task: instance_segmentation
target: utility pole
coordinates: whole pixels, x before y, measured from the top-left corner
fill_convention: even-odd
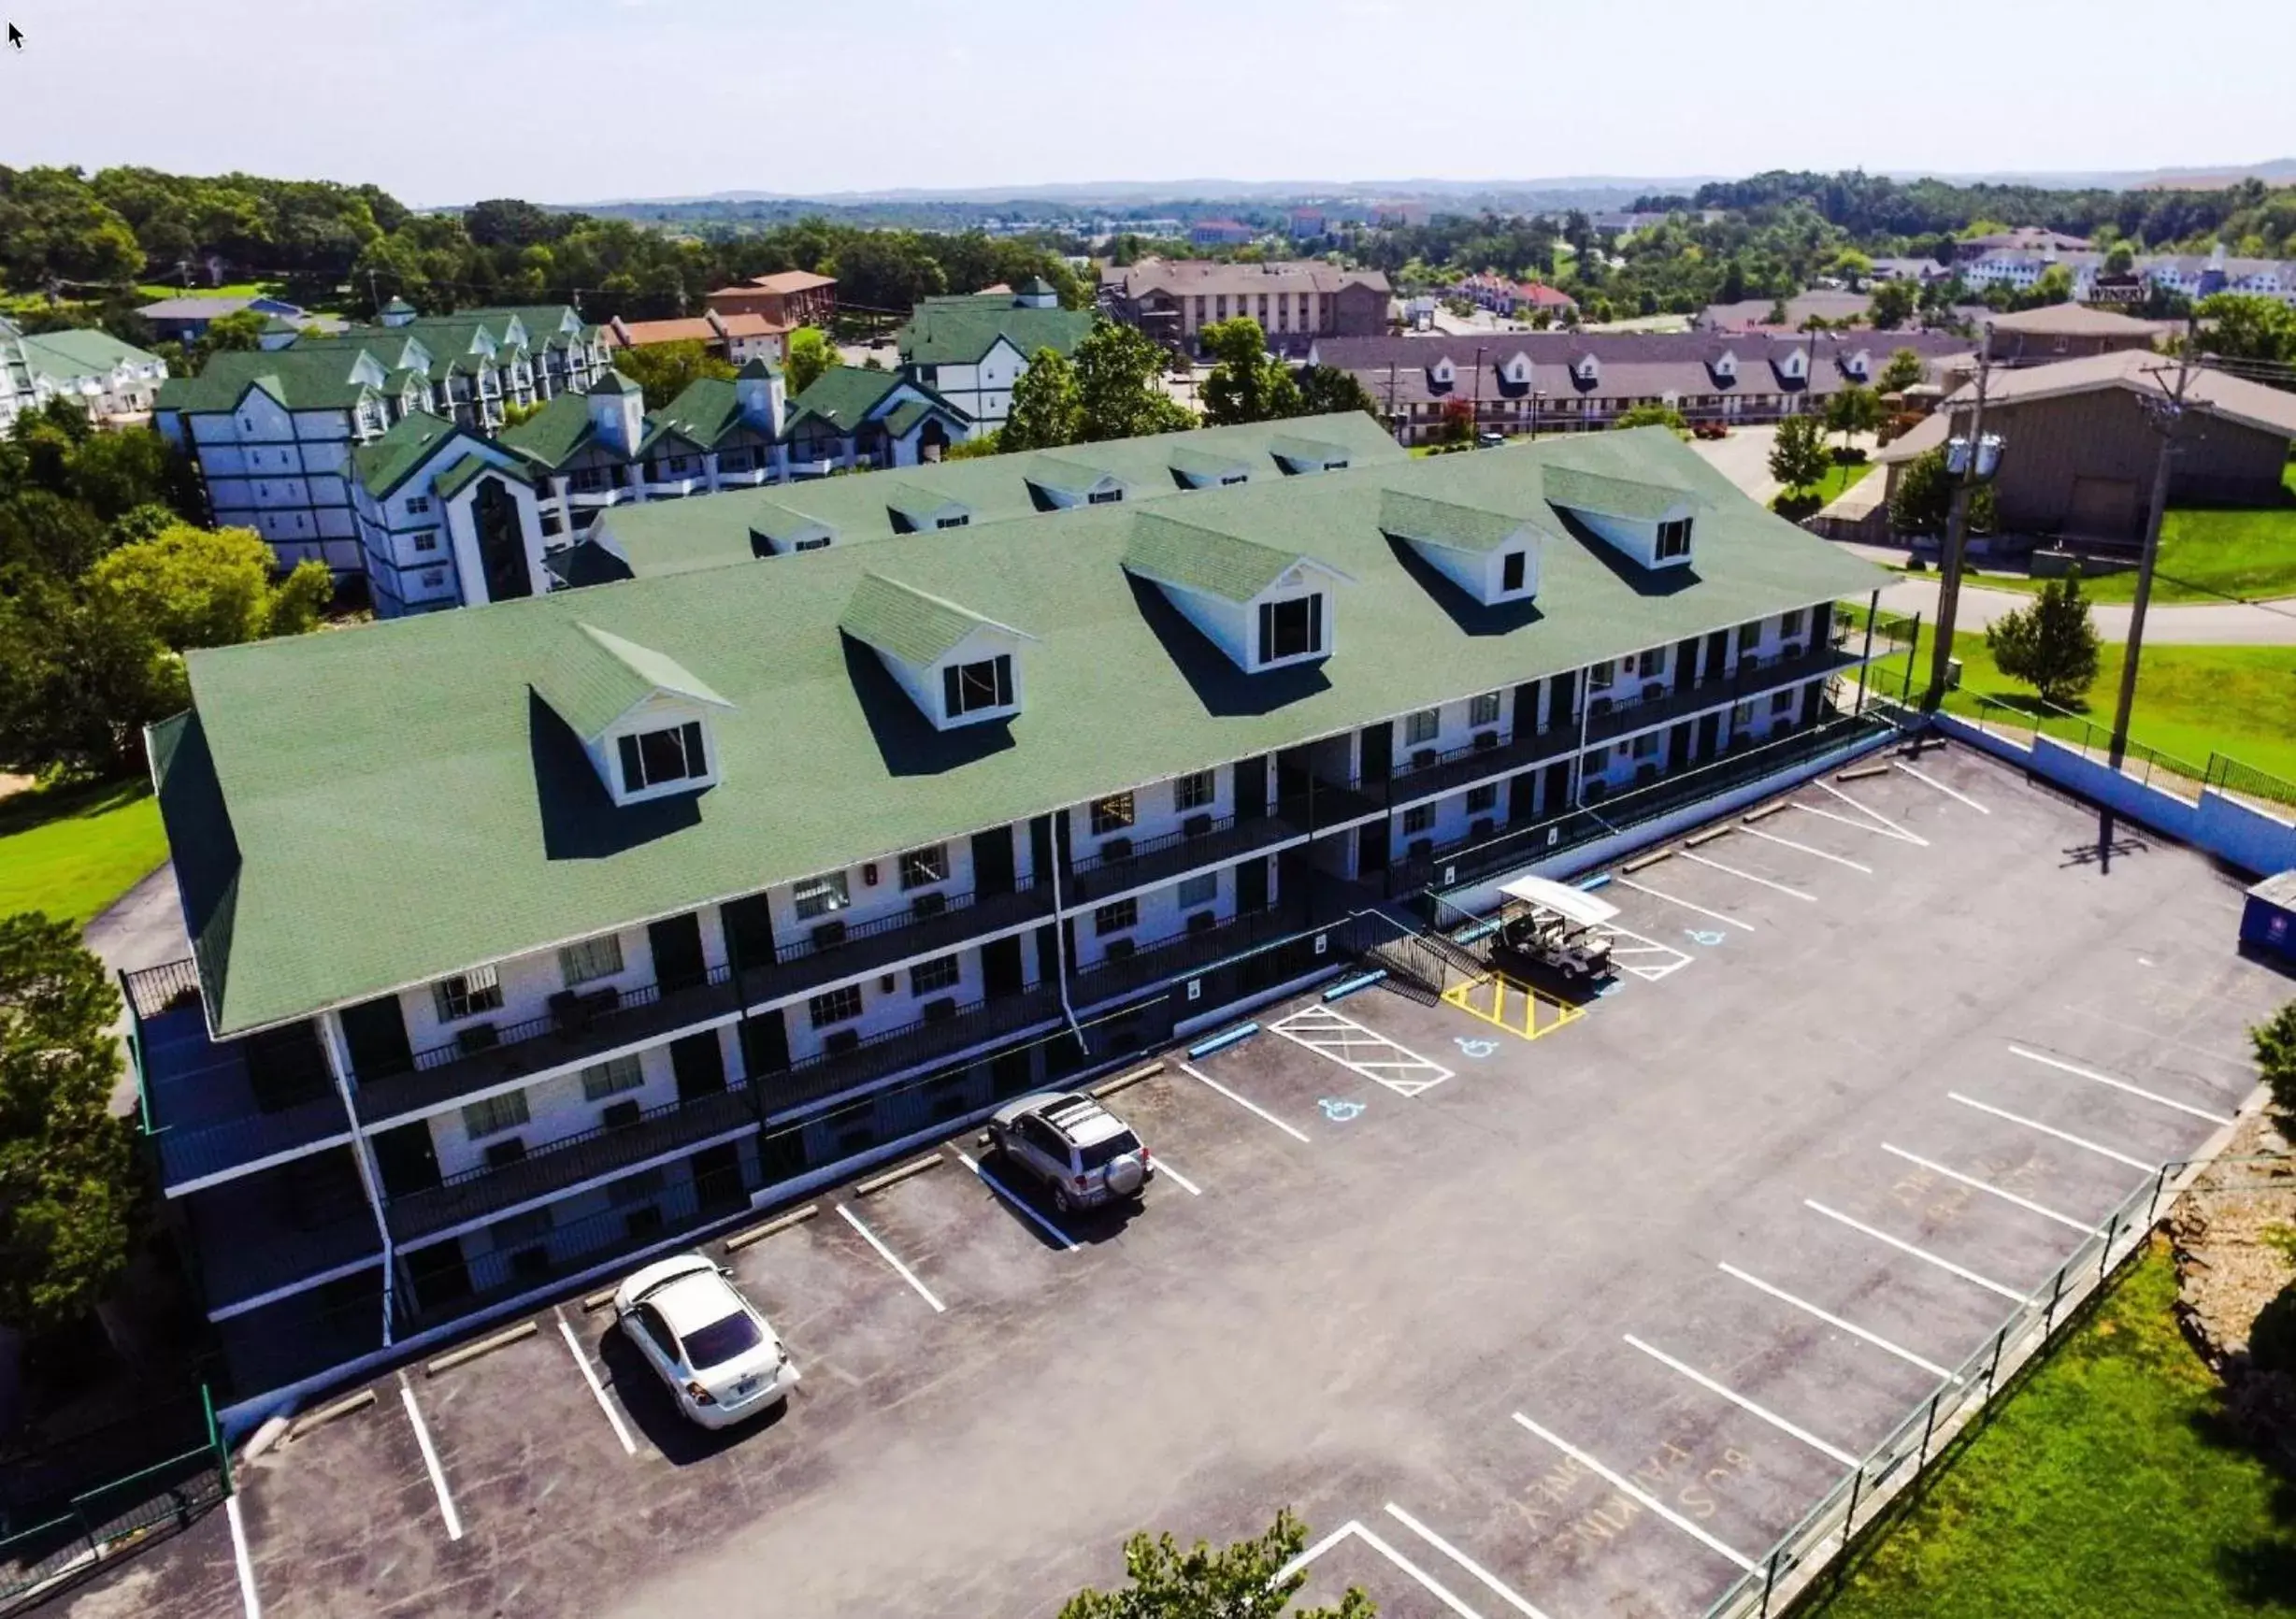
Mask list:
[[[1933,712],[1942,706],[1947,682],[1963,564],[1968,504],[1976,482],[1990,365],[1989,327],[1987,340],[1979,350],[1976,392],[1967,440],[1967,454],[1952,493],[1941,560],[1940,583],[1930,679],[1923,703],[1924,712]]]
[[[1478,345],[1475,354],[1475,383],[1473,393],[1472,416],[1472,429],[1478,442],[1483,430],[1480,414],[1480,401],[1483,374],[1483,360],[1487,348],[1484,345]]]
[[[370,290],[370,305],[379,319],[382,307],[379,293],[376,272],[370,265],[368,272]]]
[[[2136,582],[2109,751],[2109,765],[2117,773],[2124,760],[2137,681],[2143,635],[2176,447],[2197,343],[2197,313],[2188,315],[2174,390],[2163,398],[2144,400],[2147,416],[2160,439],[2145,538]]]
[[[1386,413],[1392,430],[1401,441],[1402,430],[1397,419],[1396,393],[1397,385],[1397,362],[1391,359],[1388,369]]]

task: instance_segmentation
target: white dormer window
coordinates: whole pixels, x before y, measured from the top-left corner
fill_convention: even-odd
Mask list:
[[[615,803],[624,805],[714,784],[717,773],[715,752],[709,733],[709,713],[732,705],[670,658],[587,624],[569,625],[551,657],[533,679],[533,689],[574,732]]]
[[[1718,379],[1726,380],[1735,380],[1737,369],[1737,364],[1734,352],[1725,351],[1714,363],[1714,372]]]
[[[710,771],[702,726],[696,720],[676,725],[621,735],[616,741],[623,795],[630,799],[653,790],[709,778]]]
[[[1319,593],[1260,604],[1258,619],[1257,663],[1264,667],[1321,655],[1324,649],[1323,595]]]
[[[1685,558],[1689,554],[1692,520],[1686,517],[1660,523],[1657,528],[1656,559],[1662,562]]]
[[[1456,366],[1448,357],[1442,357],[1429,369],[1430,381],[1437,387],[1449,388],[1456,380]]]
[[[1585,382],[1594,382],[1599,375],[1599,364],[1593,357],[1589,356],[1579,363],[1575,369],[1575,374],[1579,380]]]
[[[1531,366],[1527,356],[1517,352],[1507,363],[1503,373],[1510,383],[1522,384],[1529,380]]]
[[[1015,706],[1012,656],[998,653],[996,657],[946,666],[943,670],[943,719],[953,722],[996,710],[1008,710]]]

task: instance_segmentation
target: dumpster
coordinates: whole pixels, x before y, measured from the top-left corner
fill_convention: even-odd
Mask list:
[[[2296,869],[2266,879],[2248,889],[2240,931],[2240,942],[2243,953],[2271,957],[2284,967],[2296,968]]]

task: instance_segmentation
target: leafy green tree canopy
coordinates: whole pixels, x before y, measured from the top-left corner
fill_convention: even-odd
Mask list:
[[[1894,350],[1877,380],[1877,390],[1883,394],[1901,393],[1921,382],[1927,375],[1926,365],[1919,352],[1909,347]]]
[[[1806,489],[1816,485],[1824,477],[1830,464],[1818,418],[1800,413],[1780,422],[1767,466],[1772,477],[1787,490]]]
[[[233,645],[271,636],[300,634],[311,627],[332,595],[332,576],[323,563],[305,561],[276,587],[271,581],[273,557],[270,548],[254,531],[242,528],[209,530],[179,523],[149,538],[122,545],[106,554],[87,576],[91,591],[108,609],[137,619],[170,651]]]
[[[2204,325],[2201,343],[2207,351],[2230,358],[2296,363],[2296,308],[2263,294],[2216,294],[2201,301],[2197,312]]]
[[[1194,414],[1164,392],[1160,382],[1167,364],[1166,351],[1146,335],[1126,324],[1101,320],[1079,344],[1072,361],[1081,414],[1078,435],[1084,441],[1098,441],[1186,429],[1198,425]]]
[[[800,327],[790,334],[788,340],[785,382],[789,396],[795,397],[839,363],[837,350],[826,334],[815,327]]]
[[[2002,672],[2034,686],[2045,702],[2064,707],[2078,699],[2096,679],[2102,640],[2092,622],[2088,604],[2082,595],[2077,571],[2046,582],[2040,595],[2028,607],[2002,616],[1986,628],[1987,644]]]
[[[730,380],[736,376],[736,367],[698,340],[690,339],[660,344],[644,345],[617,351],[613,356],[614,367],[639,385],[647,411],[663,409],[695,380]]]
[[[1894,329],[1904,324],[1915,313],[1919,292],[1913,282],[1899,278],[1879,282],[1872,292],[1870,316],[1875,327],[1885,330]]]
[[[1241,317],[1202,326],[1200,339],[1215,363],[1201,390],[1208,420],[1215,423],[1253,423],[1284,418],[1301,414],[1300,391],[1282,361],[1267,351],[1265,333],[1256,319]]]
[[[2249,1032],[2260,1076],[2281,1118],[2296,1125],[2296,999],[2284,1004],[2268,1021],[2251,1027]]]
[[[1891,528],[1900,536],[1942,536],[1946,528],[1955,480],[1946,465],[1945,450],[1939,446],[1901,466],[1889,508]],[[1970,534],[1991,534],[1996,526],[1996,505],[1991,485],[1979,483],[1972,490],[1967,508],[1967,527]]]
[[[1200,1540],[1184,1551],[1169,1532],[1156,1538],[1137,1534],[1126,1545],[1126,1587],[1112,1593],[1087,1589],[1067,1602],[1057,1619],[1279,1619],[1308,1578],[1304,1569],[1280,1581],[1275,1575],[1306,1546],[1306,1527],[1285,1508],[1265,1534],[1215,1550]],[[1351,1586],[1337,1605],[1292,1613],[1287,1619],[1372,1619],[1376,1607],[1362,1589]]]
[[[1055,350],[1040,347],[1013,386],[1007,418],[999,431],[999,441],[1005,450],[1044,449],[1075,442],[1083,425],[1083,401],[1074,365]]]
[[[1303,414],[1322,414],[1357,410],[1380,420],[1379,404],[1354,372],[1321,365],[1303,367],[1297,377]]]

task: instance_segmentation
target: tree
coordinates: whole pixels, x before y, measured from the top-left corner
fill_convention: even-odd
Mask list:
[[[1222,424],[1268,421],[1299,415],[1301,408],[1300,390],[1280,360],[1267,351],[1265,334],[1256,319],[1241,317],[1205,325],[1200,331],[1201,341],[1216,361],[1201,390],[1209,422]]]
[[[1453,445],[1464,445],[1472,441],[1475,429],[1475,418],[1472,405],[1467,400],[1453,398],[1445,401],[1442,408],[1438,442]]]
[[[998,434],[1005,450],[1042,449],[1076,442],[1083,426],[1083,403],[1074,366],[1054,349],[1039,348],[1013,386],[1008,416]]]
[[[1165,350],[1135,327],[1103,320],[1079,343],[1072,361],[1081,413],[1077,437],[1084,441],[1098,441],[1186,429],[1198,425],[1194,414],[1164,392],[1161,382],[1168,357]]]
[[[694,381],[707,379],[732,380],[737,368],[696,339],[625,348],[614,355],[614,366],[640,387],[645,408],[649,411],[663,409]]]
[[[1661,404],[1644,404],[1632,407],[1617,414],[1611,424],[1614,430],[1648,426],[1662,426],[1680,432],[1687,432],[1687,423],[1677,408]]]
[[[36,911],[0,917],[0,1423],[14,1430],[18,1334],[66,1323],[92,1306],[124,1268],[128,1257],[136,1196],[132,1156],[124,1122],[111,1117],[108,1104],[119,1073],[119,1048],[110,1027],[121,1007],[103,964],[79,943],[77,928]]]
[[[2034,686],[2045,702],[2065,707],[2081,695],[2096,679],[2101,642],[2075,571],[2047,582],[2031,606],[2006,614],[1986,627],[1986,641],[2002,673]]]
[[[1944,448],[1938,447],[1902,465],[1897,475],[1897,486],[1890,497],[1889,514],[1892,529],[1901,536],[1942,536],[1946,528],[1955,479],[1947,468]],[[1987,484],[1977,484],[1969,498],[1966,514],[1968,533],[1989,534],[1995,529],[1996,511],[1992,488]]]
[[[332,594],[332,575],[323,563],[303,562],[279,586],[271,583],[273,558],[270,548],[254,531],[243,528],[206,529],[178,523],[152,537],[120,546],[104,556],[90,571],[87,583],[94,599],[108,610],[136,618],[171,651],[233,645],[271,636],[299,634],[310,628]]]
[[[1896,329],[1911,318],[1916,306],[1919,292],[1913,282],[1901,279],[1892,279],[1879,283],[1872,292],[1870,316],[1875,327],[1885,330]]]
[[[2284,1004],[2271,1019],[2248,1029],[2260,1078],[2266,1086],[2282,1119],[2296,1122],[2296,999]]]
[[[104,776],[135,768],[141,762],[143,726],[181,710],[190,701],[181,663],[137,616],[100,609],[75,582],[35,577],[11,595],[0,595],[0,767],[34,775],[52,767],[76,775]]]
[[[1787,417],[1779,424],[1768,463],[1771,475],[1787,490],[1812,488],[1823,480],[1830,465],[1819,422],[1814,415],[1799,414]]]
[[[1106,1593],[1087,1588],[1063,1606],[1057,1619],[1279,1619],[1309,1577],[1304,1568],[1279,1581],[1276,1574],[1305,1547],[1307,1529],[1286,1508],[1267,1533],[1216,1551],[1200,1540],[1184,1552],[1169,1532],[1153,1540],[1144,1533],[1133,1536],[1125,1545],[1126,1589]],[[1371,1619],[1376,1608],[1361,1588],[1351,1586],[1337,1605],[1291,1614],[1288,1619]]]
[[[794,398],[839,363],[837,350],[826,335],[817,328],[801,326],[791,334],[787,343],[786,383],[789,394]]]
[[[1927,376],[1926,364],[1919,352],[1909,347],[1894,350],[1884,368],[1877,382],[1878,392],[1885,394],[1901,393],[1920,383]]]
[[[2202,300],[2197,310],[2205,326],[2203,342],[2208,351],[2230,358],[2282,362],[2296,361],[2296,308],[2261,294],[2217,294]]]
[[[261,349],[261,339],[268,316],[250,308],[220,316],[209,322],[202,335],[192,342],[185,351],[186,369],[196,375],[213,355],[223,352],[251,352]]]
[[[1359,410],[1378,420],[1380,416],[1379,407],[1370,392],[1354,373],[1334,366],[1306,365],[1297,377],[1303,414],[1320,414]]]
[[[2133,245],[2126,240],[2115,242],[2107,251],[2104,262],[2105,273],[2114,276],[2125,276],[2131,274],[2134,268],[2135,251]]]
[[[1845,451],[1850,437],[1857,433],[1873,431],[1880,425],[1887,415],[1873,388],[1853,384],[1840,390],[1827,401],[1824,419],[1827,430],[1843,433]]]

